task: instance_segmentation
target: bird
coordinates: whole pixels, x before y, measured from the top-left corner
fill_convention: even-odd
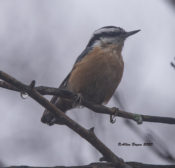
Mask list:
[[[141,30],[126,31],[122,28],[114,26],[106,26],[96,30],[93,34],[84,50],[76,60],[71,71],[66,77],[60,85],[59,88],[63,89],[67,89],[67,90],[77,94],[84,99],[99,105],[103,104],[107,104],[117,88],[122,78],[124,69],[124,63],[122,55],[122,51],[124,44],[125,40],[130,36],[136,34]],[[65,113],[69,110],[78,106],[71,100],[55,96],[54,95],[50,102],[53,104],[63,112]],[[41,119],[41,122],[48,124],[48,125],[59,124],[61,125],[64,124],[59,118],[54,116],[54,114],[45,109],[45,110]]]

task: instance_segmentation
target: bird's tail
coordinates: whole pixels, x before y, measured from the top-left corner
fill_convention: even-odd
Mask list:
[[[50,102],[53,104],[55,104],[57,108],[58,108],[63,112],[65,112],[72,108],[72,104],[73,104],[71,100],[61,98],[54,96],[51,100]],[[49,125],[52,125],[56,123],[61,125],[64,124],[62,120],[57,117],[55,117],[55,115],[46,109],[45,110],[41,119],[41,122],[45,123]]]

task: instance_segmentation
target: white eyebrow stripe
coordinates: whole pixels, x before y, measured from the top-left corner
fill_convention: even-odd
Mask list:
[[[94,34],[100,34],[106,32],[115,32],[116,30],[116,28],[101,28],[103,29],[99,29],[94,32]]]

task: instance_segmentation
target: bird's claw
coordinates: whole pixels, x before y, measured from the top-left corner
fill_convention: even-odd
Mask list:
[[[51,126],[55,124],[57,120],[55,117],[53,118],[48,122],[46,123],[50,126]]]
[[[75,96],[73,106],[81,105],[83,101],[83,97],[81,93],[77,93],[79,94],[75,94],[77,95]]]
[[[42,122],[50,126],[54,125],[55,124],[64,125],[63,120],[62,122],[61,118],[56,117],[54,114],[50,113],[43,115],[41,119],[41,123]]]

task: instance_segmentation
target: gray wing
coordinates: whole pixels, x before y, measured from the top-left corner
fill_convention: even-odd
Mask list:
[[[91,52],[92,48],[90,47],[86,47],[84,51],[79,55],[75,62],[73,67],[71,71],[66,77],[60,85],[59,88],[63,88],[63,89],[67,87],[67,83],[70,75],[71,75],[71,73],[74,68],[75,64],[81,61],[87,54],[87,52],[88,54],[90,50]],[[57,102],[58,98],[58,96],[53,96],[50,102],[53,104],[55,104]]]
[[[76,63],[81,61],[92,49],[92,47],[86,47],[86,49],[79,55],[74,64],[75,66]]]

